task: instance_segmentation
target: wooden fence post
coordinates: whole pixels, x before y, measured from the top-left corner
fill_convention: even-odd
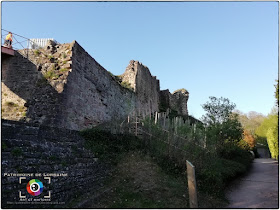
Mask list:
[[[135,136],[137,136],[137,124],[138,124],[137,120],[137,116],[136,115],[136,119],[135,132]]]
[[[155,114],[155,124],[157,124],[157,111]]]
[[[197,194],[197,190],[195,174],[195,168],[190,162],[186,160],[187,170],[188,181],[189,197],[190,208],[198,208]]]

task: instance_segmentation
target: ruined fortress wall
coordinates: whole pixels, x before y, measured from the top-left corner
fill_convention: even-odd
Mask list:
[[[132,89],[125,88],[119,82],[118,78],[112,75],[106,70],[94,59],[75,41],[71,43],[58,45],[51,43],[39,52],[30,50],[28,60],[16,51],[16,56],[2,60],[2,118],[10,120],[20,120],[37,124],[79,130],[91,127],[106,122],[118,119],[122,119],[133,112],[140,113],[146,115],[154,112],[159,111],[160,101],[160,93],[159,80],[152,76],[148,68],[137,61],[131,61],[124,74],[120,76],[122,81],[129,83]],[[168,106],[179,111],[177,112],[187,114],[187,103],[188,95],[181,94],[179,95],[170,94],[168,90]]]
[[[151,112],[159,111],[159,93],[160,89],[159,86],[159,82],[156,78],[152,76],[149,70],[146,66],[139,64],[135,66],[137,66],[136,83],[136,87],[135,91],[138,97],[138,102],[140,107],[142,107],[149,108]]]
[[[178,112],[178,114],[187,116],[188,114],[187,105],[188,97],[188,93],[186,96],[184,93],[178,92],[176,93],[170,94],[170,107],[171,107]]]
[[[72,69],[67,78],[67,83],[64,88],[63,93],[65,96],[63,103],[66,109],[62,110],[63,120],[63,127],[78,130],[112,120],[122,118],[135,108],[135,102],[136,98],[134,93],[118,84],[110,74],[98,63],[76,42],[74,42],[72,50]]]
[[[3,120],[4,119],[16,120],[20,120],[25,115],[26,109],[25,105],[27,101],[29,101],[32,97],[33,93],[36,88],[35,84],[39,76],[35,65],[19,53],[15,51],[15,56],[8,56],[2,55],[2,72],[1,70],[2,76],[1,84],[2,96],[1,101],[2,105],[1,110]]]
[[[44,77],[42,73],[38,68],[39,64],[38,59],[35,55],[30,53],[27,58],[21,54],[23,51],[15,52],[15,57],[10,57],[2,58],[2,79],[1,83],[2,87],[2,119],[21,121],[31,122],[35,124],[48,125],[61,127],[61,110],[64,110],[63,103],[63,95],[58,93],[58,92]]]
[[[2,120],[2,182],[2,208],[26,208],[26,205],[22,204],[7,205],[7,202],[18,202],[18,191],[20,190],[28,197],[26,190],[26,184],[31,179],[25,179],[22,184],[19,184],[19,177],[14,177],[4,176],[4,173],[33,173],[32,178],[36,178],[43,182],[44,186],[43,196],[48,195],[48,190],[51,190],[51,198],[52,202],[65,202],[65,205],[51,205],[39,204],[32,206],[35,208],[66,208],[70,200],[84,193],[90,193],[94,194],[101,186],[102,182],[109,171],[108,167],[99,161],[91,151],[85,148],[85,140],[80,136],[78,131],[71,130],[53,127],[33,125],[33,124],[12,121]],[[35,176],[36,173],[45,173],[49,174],[58,173],[63,173],[68,175],[64,177],[59,177],[51,176],[51,184],[42,176]]]
[[[159,80],[156,79],[156,77],[152,76],[148,68],[140,63],[141,62],[137,61],[131,60],[125,72],[122,76],[122,80],[128,82],[134,90],[135,93],[137,97],[137,109],[139,109],[141,113],[147,114],[159,111],[159,92],[160,94]]]
[[[168,89],[166,90],[164,90],[160,91],[160,105],[161,110],[165,110],[168,108],[173,109],[171,110],[177,111],[178,114],[184,116],[188,116],[187,101],[188,103],[189,94],[185,89],[181,89],[171,94]]]

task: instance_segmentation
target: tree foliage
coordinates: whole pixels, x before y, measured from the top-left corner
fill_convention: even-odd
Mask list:
[[[274,85],[276,89],[275,92],[275,96],[277,104],[277,107],[274,107],[271,112],[268,116],[263,122],[256,130],[256,133],[260,139],[261,138],[266,139],[271,155],[271,157],[276,159],[278,160],[279,155],[279,151],[278,144],[279,146],[278,133],[279,126],[278,123],[279,113],[278,109],[279,101],[279,80],[277,80],[277,84],[275,85]]]
[[[221,150],[227,142],[237,142],[241,140],[243,131],[241,123],[238,121],[237,114],[233,113],[234,107],[235,109],[235,104],[230,102],[229,99],[221,97],[221,98],[212,97],[210,97],[210,102],[207,102],[202,106],[206,113],[202,118],[202,121],[205,123],[207,130],[206,134],[207,138],[207,143],[214,145],[219,150]]]
[[[269,128],[266,135],[267,135],[267,141],[271,155],[271,157],[278,160],[279,154],[279,149],[278,134],[278,130],[277,126],[274,126]]]
[[[275,91],[276,105],[279,106],[279,80],[276,80],[277,84],[275,85],[274,85],[276,90]]]
[[[244,130],[243,135],[243,139],[248,145],[251,149],[255,147],[256,143],[256,140],[249,130]]]
[[[262,114],[254,111],[251,111],[247,113],[242,113],[241,111],[237,110],[235,110],[234,113],[236,113],[238,115],[238,119],[240,123],[241,123],[244,130],[245,130],[255,137],[255,134],[256,130],[262,123],[266,117]]]
[[[231,114],[234,109],[236,105],[235,104],[230,102],[229,99],[221,97],[219,98],[217,98],[213,96],[210,97],[210,102],[207,102],[201,106],[206,111],[206,115],[203,116],[202,119],[203,122],[207,124],[205,125],[210,125],[221,124],[229,119]]]
[[[273,127],[278,124],[278,116],[275,114],[269,114],[268,117],[265,118],[260,126],[256,129],[255,133],[260,137],[265,137],[266,139],[268,129],[272,127]]]

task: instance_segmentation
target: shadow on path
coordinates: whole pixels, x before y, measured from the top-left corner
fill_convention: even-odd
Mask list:
[[[230,203],[226,208],[279,208],[279,200],[278,202],[279,195],[279,191],[278,184],[279,180],[278,167],[278,162],[271,159],[265,158],[260,158],[253,161],[251,169],[248,174],[237,180],[233,182],[229,190],[227,191],[226,196]]]

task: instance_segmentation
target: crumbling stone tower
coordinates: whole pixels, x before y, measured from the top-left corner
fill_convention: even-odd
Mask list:
[[[155,76],[152,76],[149,69],[138,61],[131,60],[124,73],[124,74],[121,75],[122,81],[129,83],[138,98],[137,105],[138,108],[143,110],[145,113],[149,112],[153,113],[154,112],[159,111],[159,93],[160,89],[159,84],[159,80],[157,80]]]

